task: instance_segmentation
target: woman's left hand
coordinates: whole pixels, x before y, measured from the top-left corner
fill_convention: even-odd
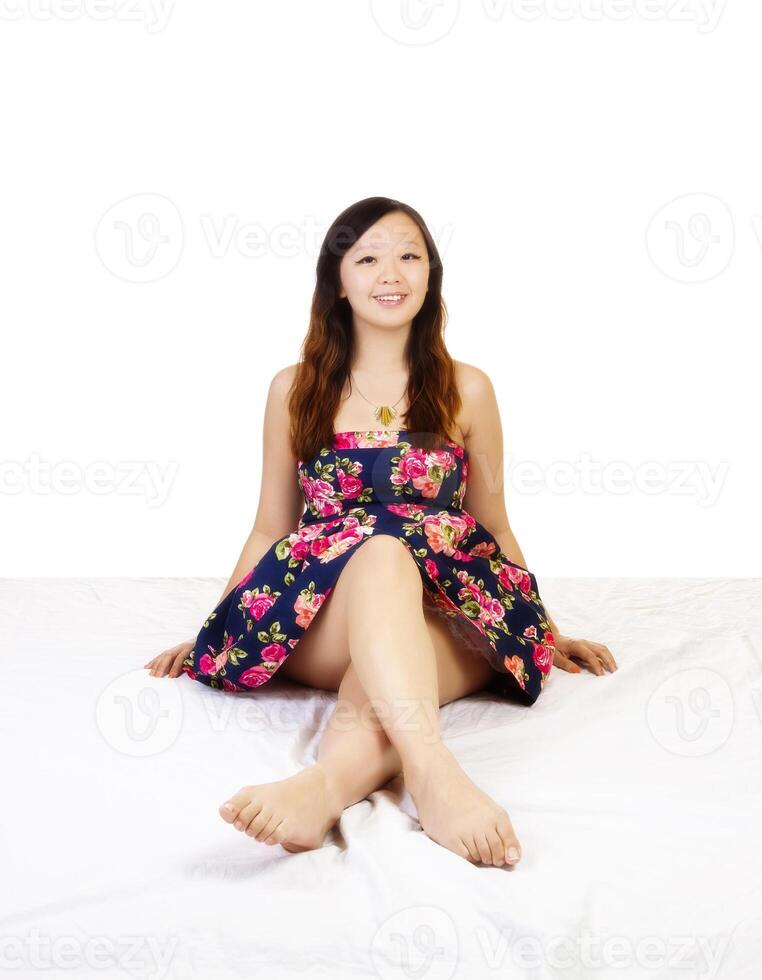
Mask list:
[[[553,660],[553,665],[568,671],[575,672],[580,672],[581,668],[570,658],[574,657],[583,661],[585,665],[596,675],[603,675],[606,669],[612,672],[618,669],[617,665],[612,654],[606,646],[600,643],[583,639],[577,639],[558,634],[555,638],[555,650]]]

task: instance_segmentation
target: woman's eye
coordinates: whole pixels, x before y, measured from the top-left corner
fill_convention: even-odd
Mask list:
[[[371,261],[375,261],[375,257],[371,256],[365,256],[358,260],[356,264],[364,264],[366,259],[370,259]],[[413,253],[404,253],[403,258],[410,257],[414,259],[418,259],[421,257]]]

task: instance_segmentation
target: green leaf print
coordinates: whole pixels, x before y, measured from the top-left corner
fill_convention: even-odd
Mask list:
[[[269,630],[261,630],[257,633],[257,637],[261,643],[266,645],[272,643],[282,643],[287,639],[287,635],[281,632],[280,622],[275,622],[270,625]],[[314,588],[314,583],[312,587]]]
[[[235,666],[239,666],[239,660],[245,659],[248,655],[246,651],[237,647],[231,647],[228,652],[228,660]]]

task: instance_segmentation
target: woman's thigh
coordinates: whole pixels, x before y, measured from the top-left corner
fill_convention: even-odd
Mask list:
[[[349,646],[346,602],[352,576],[372,573],[369,562],[354,563],[350,559],[317,614],[297,644],[278,670],[279,674],[304,685],[337,692],[351,661]],[[439,698],[440,705],[484,688],[492,677],[493,670],[484,657],[466,644],[450,627],[445,616],[429,603],[424,589],[423,615],[436,656],[438,672]],[[420,596],[412,592],[410,601],[421,602]],[[372,547],[369,541],[361,547],[365,549]],[[413,564],[413,558],[406,554],[407,559]]]

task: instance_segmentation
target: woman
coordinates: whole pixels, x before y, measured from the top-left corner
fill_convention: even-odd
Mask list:
[[[319,256],[310,325],[298,363],[278,372],[271,382],[265,407],[262,487],[254,526],[221,598],[194,640],[177,645],[146,664],[153,676],[181,675],[232,693],[259,687],[275,673],[302,684],[338,692],[337,705],[323,733],[316,763],[288,779],[244,787],[218,809],[223,819],[255,839],[296,851],[317,848],[344,809],[402,773],[427,835],[474,864],[515,865],[522,853],[507,812],[471,781],[439,737],[439,706],[487,687],[530,706],[537,699],[553,665],[578,672],[577,657],[598,675],[617,666],[604,645],[563,636],[545,609],[506,516],[502,486],[502,432],[493,386],[483,370],[451,359],[443,342],[442,263],[428,229],[413,207],[379,196],[350,206],[329,228]]]

